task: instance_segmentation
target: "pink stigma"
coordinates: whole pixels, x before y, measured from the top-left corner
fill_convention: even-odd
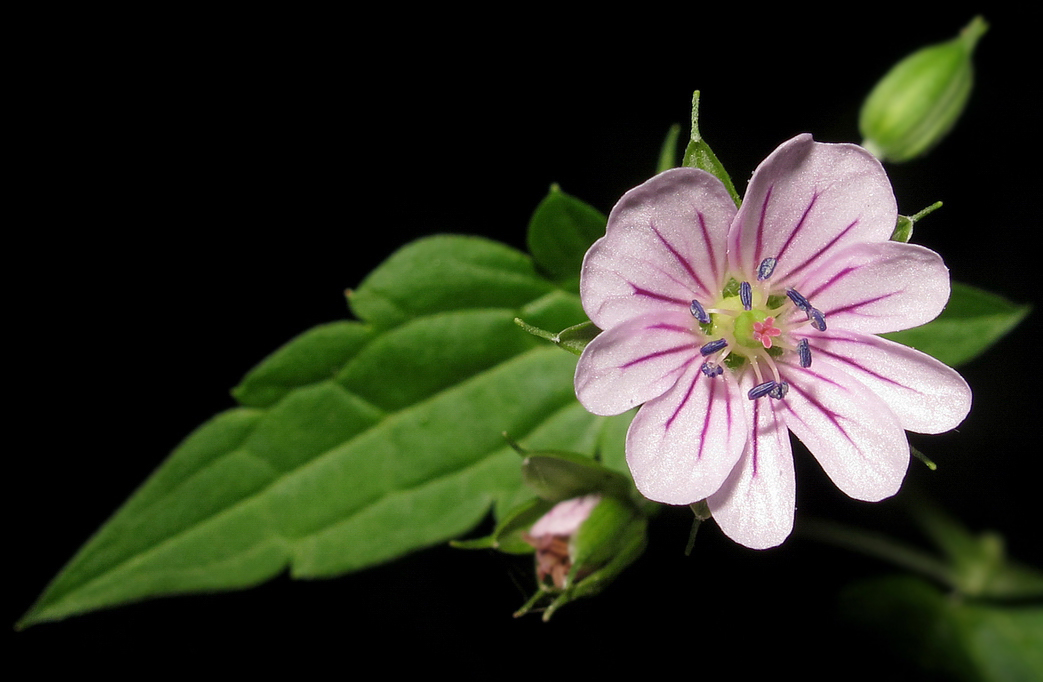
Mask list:
[[[762,343],[765,349],[771,348],[773,344],[772,337],[781,335],[782,331],[774,326],[774,317],[768,317],[762,322],[755,322],[753,325],[753,338]]]

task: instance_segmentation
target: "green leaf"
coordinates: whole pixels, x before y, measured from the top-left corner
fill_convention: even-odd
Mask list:
[[[348,293],[350,306],[357,317],[378,329],[386,329],[416,317],[457,310],[488,308],[520,307],[556,290],[555,285],[539,276],[528,256],[497,242],[476,237],[442,236],[418,240],[400,249],[365,279],[358,289]]]
[[[530,220],[527,236],[527,246],[537,265],[549,278],[567,290],[578,293],[579,274],[584,256],[594,241],[604,235],[607,219],[603,214],[587,204],[561,191],[557,185],[553,185],[548,194],[539,205]]]
[[[1026,605],[1004,605],[954,598],[922,579],[909,576],[898,576],[865,581],[849,588],[844,595],[843,606],[848,616],[887,640],[897,651],[913,660],[926,671],[941,673],[966,682],[1018,682],[1043,679],[1043,607]]]
[[[370,327],[354,321],[340,321],[316,327],[302,334],[271,355],[245,377],[238,387],[233,390],[233,395],[242,406],[267,407],[272,405],[296,388],[330,379],[338,373],[345,363],[373,338],[374,332]]]
[[[533,448],[562,448],[591,455],[601,446],[604,430],[614,420],[590,415],[575,400],[573,385],[575,358],[525,333],[513,323],[519,315],[555,329],[584,320],[578,298],[540,276],[528,257],[503,245],[483,239],[441,236],[414,242],[395,253],[349,296],[360,321],[326,324],[298,336],[248,374],[233,394],[245,405],[216,416],[191,435],[68,564],[18,625],[23,626],[162,595],[253,586],[287,570],[295,577],[325,577],[363,568],[460,535],[475,526],[494,505],[503,511],[532,496],[521,483],[519,458],[501,435],[506,432]]]
[[[1031,306],[1014,304],[999,296],[953,281],[951,295],[948,305],[938,318],[927,324],[916,328],[882,335],[887,338],[925,352],[951,366],[956,366],[974,359],[998,341],[1018,324],[1030,312]]]

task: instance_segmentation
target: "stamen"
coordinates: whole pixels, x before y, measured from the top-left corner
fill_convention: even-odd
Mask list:
[[[699,349],[702,356],[708,356],[726,347],[728,342],[724,339],[717,339],[706,344]]]
[[[786,291],[787,296],[789,297],[796,307],[805,312],[808,312],[811,308],[809,301],[802,295],[794,289],[791,288]]]
[[[780,400],[784,398],[788,392],[789,388],[789,384],[785,381],[775,383],[775,385],[768,394],[772,399]]]
[[[710,323],[711,319],[709,315],[697,300],[692,300],[690,306],[691,314],[701,323],[706,324]]]
[[[748,311],[751,310],[752,304],[752,288],[749,282],[744,281],[740,285],[739,293],[740,299],[744,309]]]
[[[775,390],[778,384],[774,381],[768,381],[757,385],[748,391],[748,397],[750,400],[754,400],[770,394]]]
[[[798,354],[801,367],[806,368],[810,367],[812,362],[811,354],[808,340],[804,338],[797,343],[796,349]]]
[[[701,367],[702,373],[708,377],[712,378],[721,375],[723,372],[723,367],[707,360]]]
[[[780,383],[782,380],[777,366],[773,360],[770,354],[765,351],[756,351],[759,361],[754,364],[756,368],[762,361],[770,369],[776,383]],[[760,373],[756,372],[758,382],[762,381]]]
[[[777,259],[773,257],[768,257],[761,262],[758,268],[758,275],[757,277],[758,281],[763,281],[769,278],[773,273],[777,263]]]
[[[819,331],[826,331],[825,315],[819,310],[811,307],[807,312],[809,321],[811,321],[812,326]]]

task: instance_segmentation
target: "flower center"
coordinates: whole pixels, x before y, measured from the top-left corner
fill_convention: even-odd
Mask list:
[[[826,330],[825,317],[822,312],[814,308],[806,298],[794,289],[774,289],[769,281],[777,263],[775,258],[766,258],[758,268],[756,282],[729,280],[722,289],[720,296],[708,306],[693,299],[690,310],[706,340],[699,350],[706,359],[702,367],[703,373],[712,378],[723,374],[725,367],[737,374],[752,370],[756,379],[755,386],[747,393],[750,400],[766,396],[781,400],[786,394],[790,385],[783,377],[775,360],[788,353],[794,353],[801,367],[810,367],[811,352],[806,338],[796,339],[791,332],[808,324],[821,331]]]
[[[782,332],[775,324],[775,317],[760,309],[752,310],[741,312],[734,322],[733,329],[736,341],[739,345],[755,349],[761,347],[768,349],[773,345],[772,337],[780,336]]]

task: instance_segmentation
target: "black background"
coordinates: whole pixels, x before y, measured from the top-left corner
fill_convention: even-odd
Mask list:
[[[859,141],[856,123],[860,100],[891,64],[920,45],[948,38],[971,18],[880,14],[854,19],[648,7],[620,15],[541,9],[473,14],[440,8],[362,18],[346,15],[192,13],[31,17],[25,24],[26,49],[18,61],[15,192],[8,296],[14,310],[9,461],[14,463],[7,618],[12,625],[77,549],[192,428],[233,403],[227,391],[266,354],[307,327],[346,316],[343,294],[396,248],[415,237],[442,232],[487,235],[522,248],[528,216],[553,182],[606,212],[624,191],[649,177],[668,126],[688,121],[691,92],[702,90],[701,130],[741,188],[758,162],[784,140],[805,131],[826,142]],[[528,563],[440,547],[337,580],[297,583],[282,577],[250,591],[157,600],[10,633],[4,647],[43,671],[68,664],[95,670],[293,665],[301,671],[392,674],[443,670],[467,676],[594,674],[634,662],[637,674],[760,674],[792,669],[811,677],[916,676],[835,616],[838,590],[851,579],[885,573],[888,567],[794,536],[781,548],[760,553],[733,544],[707,523],[690,558],[683,557],[689,517],[682,509],[656,520],[647,555],[602,596],[566,607],[551,623],[510,617],[531,590]],[[1022,302],[1038,302],[1038,53],[1023,19],[997,11],[977,53],[979,81],[966,115],[944,145],[922,160],[889,168],[902,214],[910,214],[941,198],[946,207],[919,225],[913,240],[941,252],[955,278]],[[940,467],[934,474],[913,462],[907,484],[923,488],[976,529],[999,528],[1014,555],[1041,566],[1037,496],[1038,314],[985,355],[960,370],[975,389],[975,408],[958,433],[912,438]],[[917,539],[894,501],[871,505],[850,500],[832,486],[804,450],[798,450],[798,532],[801,514],[833,517]]]

